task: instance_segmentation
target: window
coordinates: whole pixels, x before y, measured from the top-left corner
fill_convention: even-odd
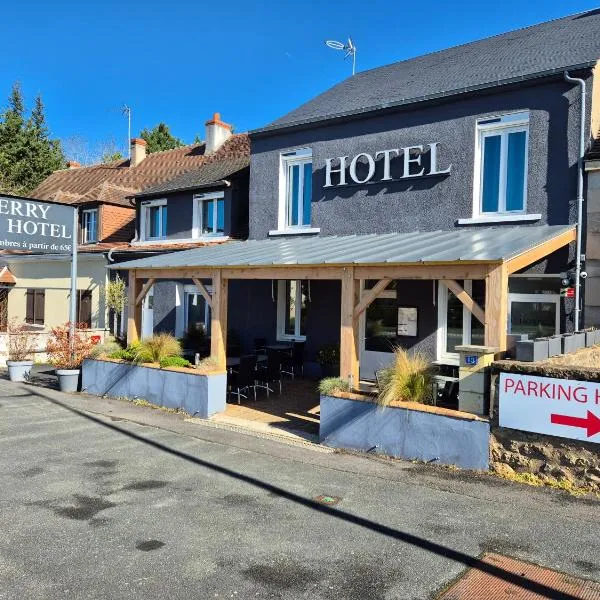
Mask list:
[[[311,225],[312,175],[312,151],[308,149],[303,149],[281,155],[282,179],[281,177],[279,228],[284,229],[305,228]]]
[[[81,236],[82,243],[91,243],[97,241],[98,217],[98,209],[88,209],[82,211]]]
[[[277,335],[278,339],[287,339],[306,340],[306,322],[308,303],[308,281],[292,280],[281,280],[278,282],[277,307]]]
[[[195,286],[185,286],[184,291],[185,321],[185,333],[189,336],[210,335],[210,308],[203,297]],[[210,294],[212,288],[207,286],[207,290]]]
[[[476,169],[475,186],[475,196],[473,216],[524,214],[526,210],[529,114],[524,112],[480,120],[477,124],[477,145],[475,161]]]
[[[85,323],[90,329],[92,325],[92,290],[77,290],[77,323]]]
[[[448,288],[442,284],[438,282],[438,320],[437,357],[440,362],[452,364],[458,364],[458,354],[456,347],[463,344],[484,345],[484,327]],[[480,307],[485,308],[485,283],[481,280],[458,282]]]
[[[541,337],[558,334],[560,330],[560,277],[526,277],[514,276],[509,279],[508,318],[509,326],[509,333],[516,334],[528,334],[530,338]]]
[[[225,229],[224,192],[217,192],[194,195],[194,215],[193,219],[194,223],[193,234],[195,238],[205,235],[224,235]]]
[[[44,324],[45,301],[45,289],[26,289],[26,323],[42,325]]]
[[[166,199],[157,200],[142,202],[141,209],[141,236],[143,240],[163,239],[166,238],[167,218],[167,203]]]
[[[394,292],[394,296],[389,298],[383,297],[376,298],[365,311],[365,328],[364,349],[367,351],[384,352],[393,352],[397,342],[398,318],[398,303]]]

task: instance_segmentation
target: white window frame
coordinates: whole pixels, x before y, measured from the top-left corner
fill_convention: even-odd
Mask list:
[[[82,210],[82,222],[81,235],[83,244],[94,243],[98,241],[98,225],[99,211],[97,207],[92,209],[86,209]],[[92,213],[95,213],[95,225],[94,238],[90,240],[89,233],[89,218]]]
[[[443,284],[438,281],[438,292],[437,296],[438,302],[438,317],[437,340],[437,361],[443,364],[454,365],[459,365],[459,353],[448,352],[446,347],[447,337],[447,324],[448,294],[452,292]],[[463,304],[463,321],[462,344],[471,344],[471,313]],[[465,280],[463,283],[463,288],[470,296],[472,293],[472,280]]]
[[[225,231],[221,233],[216,232],[218,216],[217,215],[218,211],[214,209],[212,231],[211,233],[201,233],[204,226],[202,221],[203,217],[202,203],[206,201],[211,201],[224,200],[224,192],[210,192],[193,195],[193,217],[192,238],[197,239],[205,237],[225,237]]]
[[[289,334],[285,332],[286,312],[286,280],[277,280],[277,339],[281,341],[306,341],[306,335],[300,334],[301,320],[301,312],[298,312],[295,322],[295,334]],[[296,304],[297,310],[301,311],[302,291],[302,280],[294,280],[296,283]]]
[[[290,167],[294,165],[299,165],[301,174],[299,178],[298,205],[298,221],[300,224],[303,211],[303,198],[304,186],[303,165],[310,163],[312,168],[312,149],[308,148],[303,148],[281,153],[280,156],[279,191],[278,225],[278,229],[269,233],[276,234],[281,232],[290,233],[309,233],[318,232],[318,229],[311,228],[311,223],[295,225],[288,225],[288,211],[290,190],[289,181],[289,175]]]
[[[529,111],[487,117],[477,121],[476,130],[474,170],[474,178],[473,219],[489,219],[495,217],[513,218],[519,215],[527,215],[527,199],[529,151]],[[518,210],[506,211],[506,183],[507,179],[508,133],[525,132],[525,156],[523,208]],[[500,166],[500,184],[498,204],[498,212],[482,212],[482,205],[484,162],[483,150],[485,137],[501,135]],[[531,215],[531,217],[539,219],[542,215]]]
[[[146,201],[142,201],[140,207],[140,236],[142,240],[147,241],[165,240],[167,236],[151,237],[148,235],[149,231],[148,225],[149,211],[148,209],[152,207],[163,206],[167,206],[167,198],[152,200]],[[162,230],[162,210],[160,213],[160,223],[159,230]]]
[[[198,288],[194,285],[184,285],[183,292],[183,305],[184,309],[183,316],[183,321],[182,336],[187,332],[188,306],[190,294],[193,294],[203,297],[202,296]],[[210,307],[205,300],[205,315],[204,313],[206,331],[208,331],[210,320]],[[209,285],[205,286],[208,293],[212,295],[212,286]]]
[[[552,303],[556,306],[555,329],[554,335],[558,335],[560,332],[560,294],[536,294],[514,293],[508,293],[508,325],[507,330],[509,334],[512,333],[512,302],[533,303],[543,302],[546,303]]]

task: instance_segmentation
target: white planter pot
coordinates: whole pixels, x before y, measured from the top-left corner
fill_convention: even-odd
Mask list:
[[[7,360],[6,362],[8,369],[9,377],[10,381],[18,382],[22,382],[28,380],[29,378],[30,371],[34,363],[32,360],[21,361],[17,361]]]
[[[77,392],[78,388],[80,369],[57,369],[56,372],[59,382],[59,389],[63,392]]]

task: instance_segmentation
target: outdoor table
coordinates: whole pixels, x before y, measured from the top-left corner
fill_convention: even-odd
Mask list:
[[[270,344],[265,347],[268,349],[278,351],[286,351],[290,352],[293,348],[293,345],[289,343],[273,343],[275,344]]]
[[[239,366],[240,362],[240,357],[227,357],[226,361],[226,365],[227,369],[229,369],[233,367]],[[267,360],[267,357],[263,355],[257,355],[257,363],[264,362]]]

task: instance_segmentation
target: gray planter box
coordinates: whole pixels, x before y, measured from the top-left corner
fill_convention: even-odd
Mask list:
[[[526,362],[535,362],[547,359],[549,356],[549,342],[548,338],[540,338],[533,340],[525,340],[516,342],[516,360]]]
[[[130,363],[88,359],[83,362],[82,391],[100,396],[124,397],[131,399],[143,399],[159,406],[183,410],[191,415],[207,418],[216,413],[224,411],[226,406],[226,373],[202,374],[188,373],[179,371],[154,368]]]
[[[588,330],[585,332],[586,340],[586,347],[592,347],[600,343],[599,336],[598,334],[600,330],[596,330],[594,329],[592,330]]]
[[[320,403],[320,442],[326,446],[364,451],[375,451],[392,456],[458,466],[467,469],[488,469],[490,425],[488,421],[474,416],[468,417],[461,413],[451,416],[452,411],[440,409],[423,410],[393,406],[381,409],[371,401],[321,396]]]
[[[528,334],[507,334],[507,356],[510,358],[515,358],[516,354],[516,343],[519,341],[523,341],[528,339]]]
[[[549,349],[548,353],[549,357],[561,355],[562,351],[562,335],[556,335],[548,337],[548,345]]]
[[[563,348],[563,354],[567,354],[575,351],[585,347],[585,333],[573,333],[571,334],[563,334],[562,338]]]

